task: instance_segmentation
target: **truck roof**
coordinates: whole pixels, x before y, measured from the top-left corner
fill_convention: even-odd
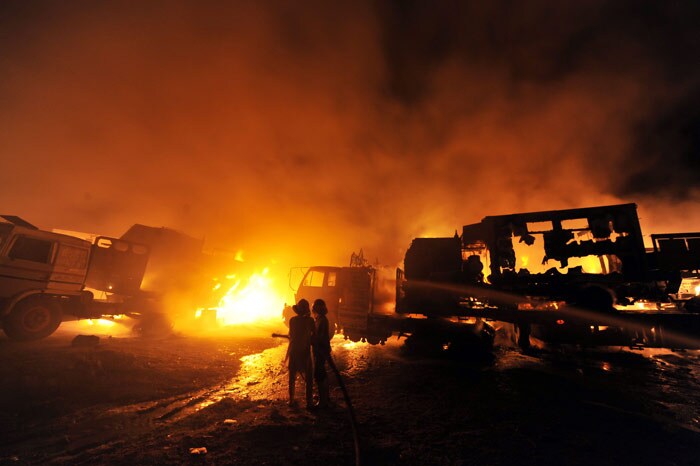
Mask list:
[[[483,217],[482,222],[491,219],[497,220],[506,218],[521,219],[531,222],[545,221],[553,218],[562,219],[568,219],[583,218],[591,215],[614,212],[615,211],[628,211],[637,209],[636,203],[627,203],[625,204],[620,204],[570,209],[540,211],[517,213]]]
[[[89,247],[91,243],[82,239],[72,236],[39,229],[33,226],[27,227],[15,224],[11,230],[16,234],[24,234],[36,238],[55,241],[59,241],[62,243],[85,246]]]
[[[0,217],[8,223],[15,225],[24,227],[36,230],[38,230],[38,228],[18,216],[10,215],[0,215]]]

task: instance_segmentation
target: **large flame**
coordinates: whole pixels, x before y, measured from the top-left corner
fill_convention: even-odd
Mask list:
[[[281,294],[277,292],[273,286],[274,281],[269,274],[269,268],[265,268],[262,272],[252,274],[244,285],[243,280],[234,276],[229,277],[235,282],[221,299],[217,308],[217,320],[221,325],[260,324],[277,324],[281,321],[284,302]]]

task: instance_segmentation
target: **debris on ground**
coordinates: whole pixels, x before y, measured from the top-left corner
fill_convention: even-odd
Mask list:
[[[78,335],[72,340],[71,345],[73,347],[97,347],[100,342],[100,337],[95,335]]]

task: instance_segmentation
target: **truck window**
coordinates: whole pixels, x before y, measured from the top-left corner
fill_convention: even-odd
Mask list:
[[[327,281],[327,285],[328,287],[332,287],[336,286],[336,272],[329,272],[328,275]]]
[[[552,221],[543,221],[539,222],[527,222],[528,231],[531,233],[541,233],[547,231],[553,231],[553,226]]]
[[[50,241],[24,236],[18,236],[8,255],[10,258],[42,263],[50,263],[52,247],[53,243]]]
[[[308,272],[305,278],[304,282],[304,286],[313,287],[322,287],[325,273],[320,271],[312,271],[314,270]]]
[[[60,244],[55,262],[56,266],[74,269],[83,269],[87,267],[88,249],[64,244]]]

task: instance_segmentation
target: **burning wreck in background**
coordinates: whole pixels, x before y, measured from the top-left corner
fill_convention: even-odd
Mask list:
[[[284,290],[270,274],[270,266],[247,265],[243,250],[229,251],[218,249],[206,249],[204,241],[168,228],[157,228],[134,224],[121,238],[146,243],[151,251],[149,262],[145,272],[143,289],[159,294],[170,321],[181,331],[203,331],[212,330],[219,326],[247,324],[263,324],[274,325],[280,323],[279,310],[284,302]]]
[[[169,332],[174,324],[180,331],[196,331],[209,330],[221,325],[281,321],[278,314],[283,302],[272,285],[267,268],[246,278],[247,270],[241,266],[242,258],[231,254],[211,254],[203,252],[203,242],[171,229],[135,225],[119,238],[90,235],[72,235],[41,230],[16,216],[3,216],[4,221],[0,224],[0,300],[4,330],[10,337],[21,340],[39,339],[51,335],[64,320],[87,319],[90,325],[98,324],[111,326],[114,320],[125,316],[137,319],[134,329],[141,333],[150,334]]]
[[[314,264],[296,292],[313,298],[327,292],[338,328],[351,342],[334,341],[338,354],[352,368],[375,464],[445,464],[448,456],[472,464],[560,464],[563,457],[579,463],[690,464],[698,457],[697,437],[649,418],[687,416],[689,426],[698,429],[698,354],[617,354],[601,362],[579,352],[562,366],[560,355],[490,348],[495,324],[516,328],[522,347],[536,335],[554,342],[690,347],[697,343],[697,267],[693,264],[698,234],[661,235],[643,245],[630,207],[577,213],[575,219],[552,210],[637,201],[645,233],[700,231],[698,161],[700,113],[700,8],[697,1],[487,2],[192,2],[56,2],[5,0],[0,4],[0,186],[4,208],[40,224],[100,233],[103,238],[73,238],[16,224],[0,225],[2,272],[25,274],[2,292],[5,330],[21,339],[40,338],[66,318],[79,318],[80,333],[131,327],[198,332],[225,323],[242,323],[212,338],[106,339],[95,351],[68,348],[64,333],[27,345],[2,340],[3,458],[74,464],[100,461],[107,453],[115,463],[183,464],[190,448],[209,447],[211,462],[252,462],[252,451],[285,445],[293,464],[306,463],[307,444],[330,446],[322,464],[340,464],[336,451],[345,440],[320,418],[287,421],[275,390],[266,393],[269,410],[245,399],[253,387],[274,387],[284,349],[267,336],[254,343],[219,339],[222,334],[249,333],[256,323],[279,320],[287,288],[284,276],[291,265]],[[485,371],[428,362],[413,364],[393,353],[396,333],[449,352],[473,341],[501,358]],[[224,392],[224,401],[178,427],[171,421],[228,380],[244,355],[257,362],[238,392]],[[250,406],[250,424],[271,420],[249,442],[221,420],[236,420],[242,406]],[[345,263],[348,247],[362,247],[393,268]],[[172,226],[173,230],[144,227],[129,240],[120,237],[132,224]],[[232,247],[235,252],[211,252],[199,239]],[[121,260],[134,263],[135,274],[115,274]],[[119,403],[126,413],[104,413]],[[32,436],[18,449],[13,441]],[[198,436],[193,427],[209,424]]]
[[[635,203],[607,206],[484,217],[480,223],[464,226],[462,236],[414,239],[405,256],[404,265],[393,274],[389,268],[369,265],[361,253],[353,256],[349,267],[314,266],[305,271],[295,290],[294,301],[323,299],[328,303],[331,326],[348,339],[382,343],[393,333],[431,338],[441,345],[456,346],[472,336],[484,348],[490,347],[495,333],[488,321],[512,322],[518,330],[518,343],[527,349],[531,332],[545,340],[595,345],[697,346],[700,317],[696,312],[700,264],[697,233],[653,234],[653,249],[646,249]],[[92,319],[120,315],[140,317],[135,329],[148,334],[176,330],[202,332],[232,325],[275,328],[292,313],[269,268],[251,271],[243,265],[243,253],[204,253],[204,242],[171,229],[134,225],[120,238],[95,237],[93,243],[57,233],[44,232],[16,217],[6,216],[1,254],[5,271],[3,298],[6,334],[18,339],[42,338],[52,333],[64,318]],[[676,338],[682,332],[688,341]]]

